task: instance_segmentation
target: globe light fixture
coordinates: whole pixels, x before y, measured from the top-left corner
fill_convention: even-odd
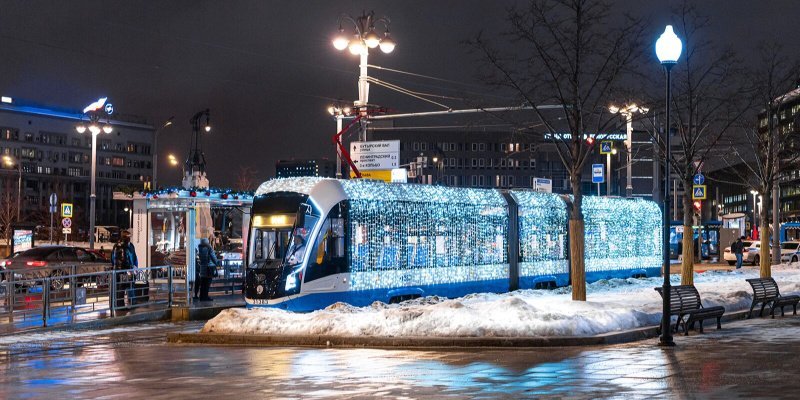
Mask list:
[[[104,133],[109,134],[113,131],[113,130],[112,126],[107,124],[108,125],[104,125],[102,129]]]
[[[76,126],[76,131],[81,134],[85,132],[87,128],[85,125],[81,124],[80,124]]]
[[[364,36],[364,41],[369,48],[374,48],[378,47],[378,46],[381,41],[381,39],[379,35],[374,31],[374,27],[371,27],[369,32]]]
[[[656,54],[659,60],[663,64],[675,64],[682,52],[682,43],[681,41],[674,32],[672,25],[667,25],[665,30],[656,42]]]
[[[391,37],[389,32],[388,31],[385,33],[385,37],[381,40],[380,45],[380,50],[387,54],[392,52],[395,48],[396,44],[392,38]]]
[[[95,124],[93,124],[88,127],[89,131],[94,135],[95,135],[99,134],[102,131],[100,127]]]
[[[211,126],[209,125],[205,125],[204,129],[206,133],[207,132],[210,132],[211,130]]]
[[[355,34],[353,40],[351,40],[349,46],[349,50],[353,55],[357,55],[361,54],[364,50],[365,48],[361,38],[359,34]]]
[[[344,33],[344,31],[340,26],[339,32],[334,38],[332,42],[334,47],[336,49],[341,51],[348,47],[350,41]]]

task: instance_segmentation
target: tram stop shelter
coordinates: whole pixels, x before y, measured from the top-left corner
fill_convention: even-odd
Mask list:
[[[243,278],[242,264],[253,199],[252,194],[212,188],[201,188],[195,189],[175,188],[149,192],[136,192],[132,195],[115,194],[115,200],[126,200],[132,202],[131,213],[131,241],[136,249],[139,267],[165,267],[160,274],[150,278],[158,281],[171,279],[174,292],[173,301],[178,304],[184,303],[189,304],[195,276],[197,247],[201,238],[208,238],[214,248],[222,251],[222,276],[228,282],[232,293],[235,286],[240,286]],[[170,265],[172,269],[172,277],[166,275]]]

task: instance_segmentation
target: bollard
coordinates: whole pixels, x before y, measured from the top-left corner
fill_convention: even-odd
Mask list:
[[[8,305],[9,309],[9,322],[14,323],[14,313],[15,291],[14,274],[13,270],[7,280],[8,287],[7,294],[9,301]]]
[[[43,285],[42,292],[42,309],[43,327],[47,327],[48,325],[47,321],[48,317],[49,300],[50,286],[50,278],[46,277],[42,284]]]
[[[76,291],[77,281],[75,276],[76,274],[76,265],[71,266],[70,289],[71,305],[70,310],[71,308],[70,321],[74,321],[75,310],[76,296]]]
[[[170,264],[167,269],[168,275],[168,307],[172,307],[173,299],[173,288],[172,265]]]
[[[109,287],[110,292],[109,296],[110,302],[109,306],[111,318],[115,316],[116,293],[117,279],[116,273],[112,269],[110,279],[111,284]]]

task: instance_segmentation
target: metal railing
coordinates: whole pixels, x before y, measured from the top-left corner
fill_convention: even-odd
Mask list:
[[[136,268],[128,270],[109,270],[93,272],[81,272],[86,269],[83,265],[63,266],[0,271],[0,324],[11,324],[14,329],[61,324],[65,324],[104,317],[113,317],[140,308],[158,309],[171,307],[173,303],[174,285],[172,267]],[[153,271],[166,268],[166,277],[153,279]]]

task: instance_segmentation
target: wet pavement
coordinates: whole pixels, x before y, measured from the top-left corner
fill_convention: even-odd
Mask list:
[[[126,398],[179,399],[231,398],[235,399],[382,398],[393,399],[518,398],[720,398],[797,398],[796,370],[800,364],[800,316],[732,322],[724,325],[722,330],[676,337],[677,348],[661,349],[655,339],[630,344],[601,347],[495,350],[489,349],[441,350],[337,349],[210,347],[187,345],[165,345],[166,332],[197,331],[199,323],[170,323],[139,325],[102,331],[52,333],[0,338],[0,398]]]

